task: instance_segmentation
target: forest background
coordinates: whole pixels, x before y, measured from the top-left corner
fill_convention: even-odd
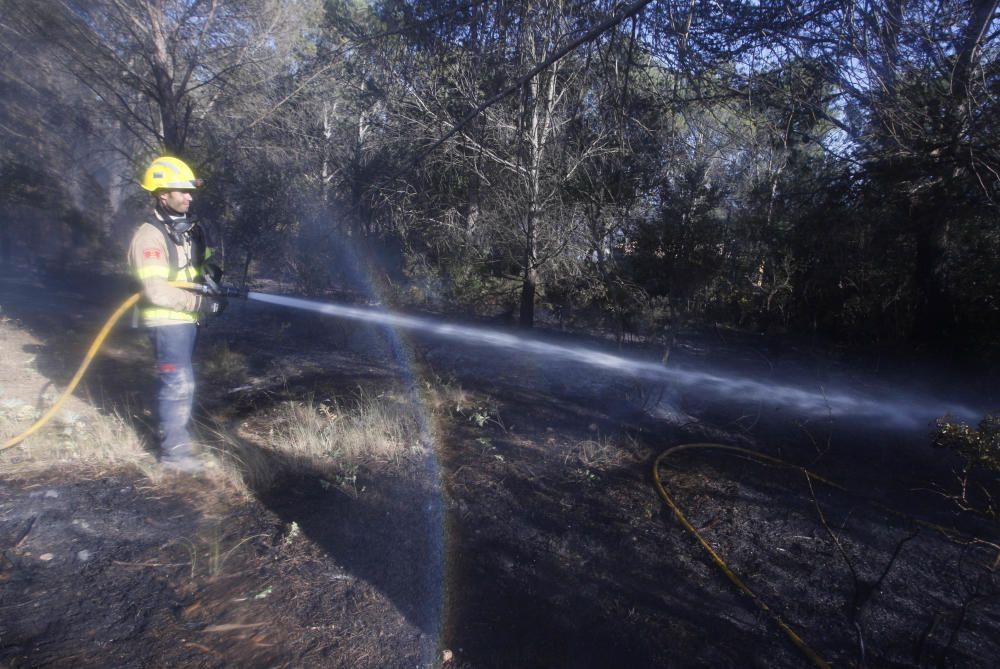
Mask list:
[[[148,196],[136,184],[149,160],[162,153],[180,156],[207,180],[195,203],[198,216],[216,229],[234,283],[268,274],[311,296],[337,289],[361,290],[392,305],[505,317],[522,325],[576,325],[659,342],[683,326],[709,324],[800,335],[858,347],[913,345],[997,360],[1000,352],[998,193],[1000,189],[1000,34],[997,2],[822,0],[801,3],[673,0],[606,1],[324,0],[0,0],[0,255],[63,268],[97,259],[121,268],[129,232],[148,209]]]

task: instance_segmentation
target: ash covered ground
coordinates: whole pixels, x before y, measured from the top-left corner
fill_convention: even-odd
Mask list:
[[[202,332],[201,354],[224,347],[245,362],[246,376],[238,385],[203,374],[200,415],[250,452],[282,401],[393,391],[418,395],[421,384],[448,383],[475,397],[471,410],[434,412],[425,445],[394,462],[371,460],[339,481],[336,469],[301,467],[247,493],[217,476],[156,482],[134,470],[59,469],[28,475],[7,474],[0,483],[0,662],[7,666],[414,667],[809,666],[809,660],[750,599],[736,590],[659,498],[652,482],[652,462],[666,447],[689,442],[716,442],[768,453],[842,483],[848,491],[736,453],[711,450],[678,452],[659,471],[665,485],[694,525],[740,577],[823,659],[837,666],[992,667],[1000,655],[1000,588],[996,560],[997,527],[959,510],[953,501],[956,460],[929,445],[936,409],[975,413],[992,408],[988,378],[979,387],[955,371],[901,361],[854,361],[790,345],[772,348],[751,337],[725,333],[680,333],[667,366],[735,383],[671,383],[414,333],[398,338],[378,328],[250,303],[234,306]],[[5,347],[33,347],[32,372],[2,392],[39,394],[46,383],[65,384],[101,321],[129,289],[115,280],[62,280],[23,272],[5,276],[0,288]],[[144,416],[151,380],[138,335],[122,327],[87,378],[87,395],[99,411]],[[656,362],[663,351],[616,348],[594,338],[548,333],[550,344],[604,346],[612,353]],[[790,387],[813,399],[808,411],[787,400]],[[861,407],[841,409],[840,397],[861,398]]]

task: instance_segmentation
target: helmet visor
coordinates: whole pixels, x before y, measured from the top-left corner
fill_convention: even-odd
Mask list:
[[[160,190],[194,190],[200,188],[204,183],[204,179],[192,179],[183,181],[169,182],[160,186]]]

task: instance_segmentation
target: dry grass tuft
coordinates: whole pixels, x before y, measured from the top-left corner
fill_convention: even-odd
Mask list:
[[[419,427],[418,416],[412,405],[384,396],[369,398],[363,396],[349,403],[342,402],[318,403],[312,400],[286,403],[281,414],[277,416],[271,431],[270,440],[271,446],[291,456],[321,461],[334,461],[355,465],[364,460],[398,461],[399,457],[410,450],[419,449]]]
[[[326,470],[338,485],[354,485],[357,468],[364,462],[398,462],[403,455],[421,451],[419,413],[409,402],[383,395],[375,397],[360,397],[351,401],[317,402],[313,400],[286,402],[265,418],[265,432],[252,435],[249,443],[214,426],[199,425],[208,475],[244,493],[266,490],[285,475]],[[49,424],[0,458],[0,474],[29,473],[65,466],[91,471],[132,467],[157,484],[164,474],[132,425],[119,414],[104,416],[88,410],[88,418],[64,411]],[[36,413],[20,402],[5,408],[0,405],[0,440],[13,437],[31,425]]]
[[[629,459],[629,452],[614,440],[606,436],[599,436],[593,439],[589,439],[579,442],[571,447],[566,454],[565,463],[572,479],[595,480],[603,472],[621,467],[625,461]]]
[[[330,480],[339,485],[356,483],[355,472],[363,462],[398,462],[405,454],[422,451],[422,426],[418,409],[407,399],[385,394],[370,396],[360,394],[354,399],[318,402],[312,399],[284,403],[275,410],[249,418],[254,428],[232,434],[216,426],[197,426],[205,452],[206,473],[224,485],[234,485],[245,492],[265,490],[282,475],[313,471],[331,472]],[[165,476],[138,431],[123,414],[102,415],[93,405],[74,396],[51,422],[19,445],[0,454],[0,475],[38,472],[64,467],[90,472],[133,467],[156,484]],[[59,393],[53,387],[43,392],[38,406],[28,401],[47,387],[30,350],[39,344],[30,334],[7,322],[0,321],[0,420],[0,440],[6,441],[26,430]],[[221,344],[205,358],[206,374],[222,382],[242,382],[246,372],[245,357]],[[464,403],[448,390],[440,396],[460,409]]]
[[[255,492],[265,491],[273,487],[284,473],[283,465],[276,464],[284,460],[268,449],[259,447],[255,440],[248,443],[225,431],[202,426],[200,432],[208,437],[203,444],[211,453],[218,464],[218,477],[224,482],[234,485],[239,492],[249,497]]]
[[[372,462],[399,462],[404,455],[423,452],[418,410],[411,403],[386,395],[367,397],[363,395],[353,400],[318,402],[314,399],[286,402],[278,406],[264,423],[266,432],[243,430],[244,436],[253,443],[249,445],[220,432],[215,433],[213,446],[221,456],[222,468],[229,476],[239,478],[252,490],[267,490],[282,476],[321,471],[329,473],[330,478],[342,487],[356,483],[354,475],[361,464]]]
[[[470,408],[474,400],[471,394],[465,390],[452,379],[443,379],[435,375],[433,379],[425,380],[422,395],[422,399],[432,414],[437,415],[447,414],[453,412],[462,413]]]
[[[596,467],[605,468],[620,465],[623,461],[623,451],[611,438],[602,436],[595,439],[584,440],[577,445],[576,456],[580,464],[587,467]]]
[[[245,382],[247,378],[247,361],[245,355],[231,350],[226,342],[214,347],[199,357],[199,363],[202,374],[208,379],[221,384],[239,385]]]
[[[71,397],[47,425],[18,445],[0,452],[0,474],[31,473],[50,470],[59,467],[70,467],[87,471],[102,470],[133,466],[146,473],[155,469],[155,461],[130,422],[121,414],[102,415],[93,405],[77,397]],[[56,401],[62,389],[54,387],[39,371],[35,353],[40,347],[40,341],[13,321],[0,318],[0,444],[28,430],[42,413]]]
[[[155,458],[146,448],[133,426],[119,414],[103,415],[91,411],[86,417],[64,410],[41,430],[0,456],[0,473],[7,474],[36,472],[61,467],[70,467],[84,469],[112,469],[124,467],[134,467],[149,476],[156,468]],[[5,440],[15,436],[31,425],[33,420],[12,420],[9,414],[0,413],[0,439]]]

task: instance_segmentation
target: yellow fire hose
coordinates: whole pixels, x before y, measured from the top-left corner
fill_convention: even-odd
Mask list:
[[[731,582],[757,605],[759,609],[772,618],[778,626],[793,643],[799,649],[818,667],[829,669],[830,665],[823,659],[773,610],[735,574],[725,561],[711,546],[691,523],[663,485],[659,473],[661,463],[669,456],[682,450],[707,449],[714,449],[740,453],[769,463],[792,467],[794,466],[772,457],[746,449],[721,444],[705,443],[691,443],[677,446],[666,450],[657,457],[653,466],[654,484],[659,494],[685,529],[690,532],[709,554],[713,561]],[[812,475],[817,480],[841,488],[819,476]]]
[[[841,491],[851,493],[850,489],[813,472],[807,468],[758,452],[743,448],[715,443],[688,443],[669,448],[660,454],[654,462],[653,469],[654,484],[659,494],[682,525],[710,555],[712,560],[732,583],[755,603],[759,609],[772,618],[793,644],[803,652],[815,666],[825,668],[831,667],[790,626],[735,574],[725,561],[709,544],[687,518],[679,506],[664,487],[659,472],[664,461],[673,454],[686,450],[718,450],[745,456],[768,464],[800,471],[808,479],[814,480]],[[870,503],[886,513],[939,532],[952,539],[961,538],[971,542],[997,548],[994,543],[970,536],[951,528],[915,517],[875,502]],[[996,561],[1000,565],[1000,553]]]
[[[64,391],[50,408],[32,425],[28,429],[7,441],[0,447],[0,451],[11,448],[39,430],[53,417],[76,388],[109,334],[115,325],[128,310],[138,303],[141,297],[141,292],[132,295],[122,303],[108,319],[91,345],[82,363]],[[183,289],[202,290],[205,286],[188,282],[173,281],[170,285]]]

